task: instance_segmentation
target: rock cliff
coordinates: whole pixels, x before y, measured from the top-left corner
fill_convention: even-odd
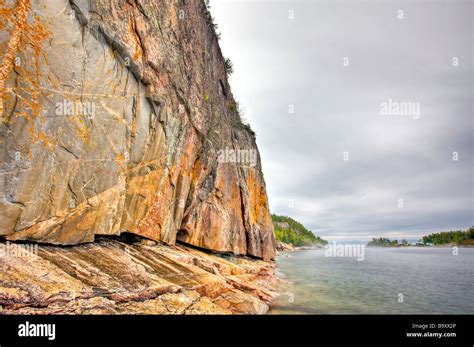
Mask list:
[[[83,0],[15,1],[0,0],[1,9],[0,34],[2,61],[0,73],[1,112],[0,139],[0,235],[9,241],[22,240],[59,245],[73,245],[94,241],[98,235],[117,235],[126,232],[174,246],[176,240],[206,249],[256,257],[267,260],[275,257],[275,239],[255,136],[249,126],[242,124],[227,78],[226,63],[221,53],[211,17],[203,1],[139,0]]]

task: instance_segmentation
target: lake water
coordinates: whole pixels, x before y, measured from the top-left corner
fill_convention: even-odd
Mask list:
[[[290,257],[282,256],[277,257],[277,270],[284,274],[289,282],[281,287],[284,294],[273,302],[270,314],[437,314],[474,314],[474,248],[458,248],[458,255],[453,255],[452,248],[433,248],[414,247],[410,248],[365,248],[364,260],[358,262],[357,258],[341,257],[325,257],[325,249],[290,252]]]

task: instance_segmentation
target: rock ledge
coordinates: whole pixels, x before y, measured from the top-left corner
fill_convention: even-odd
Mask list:
[[[168,246],[145,240],[129,243],[113,239],[101,239],[97,242],[70,247],[36,245],[29,253],[12,251],[17,245],[10,243],[0,243],[0,252],[2,256],[0,278],[0,314],[265,314],[268,310],[268,304],[276,295],[275,289],[274,263],[242,257],[211,254],[182,245]]]

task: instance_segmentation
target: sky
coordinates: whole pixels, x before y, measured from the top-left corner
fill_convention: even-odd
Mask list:
[[[233,94],[245,111],[244,117],[256,131],[271,212],[293,217],[315,233],[330,241],[367,240],[376,237],[416,239],[431,232],[466,229],[474,224],[473,129],[473,1],[324,1],[312,0],[274,1],[210,0],[211,12],[221,34],[220,43],[224,56],[232,60],[235,69],[230,79]]]

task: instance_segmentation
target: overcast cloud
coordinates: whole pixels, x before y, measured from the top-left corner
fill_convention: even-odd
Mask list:
[[[245,107],[245,116],[256,132],[272,212],[293,217],[327,240],[364,240],[380,236],[414,239],[429,232],[467,228],[474,224],[473,153],[473,1],[261,1],[213,0],[210,9],[222,34],[220,42],[224,55],[233,61],[235,73],[230,77],[234,96]],[[420,116],[381,115],[380,104],[389,100],[420,103]],[[349,66],[343,66],[344,57],[349,58]],[[458,152],[458,161],[453,161],[453,152]],[[294,114],[289,113],[289,105],[294,105]],[[458,66],[453,66],[453,57],[457,58]],[[348,153],[348,160],[344,160],[344,152]]]

